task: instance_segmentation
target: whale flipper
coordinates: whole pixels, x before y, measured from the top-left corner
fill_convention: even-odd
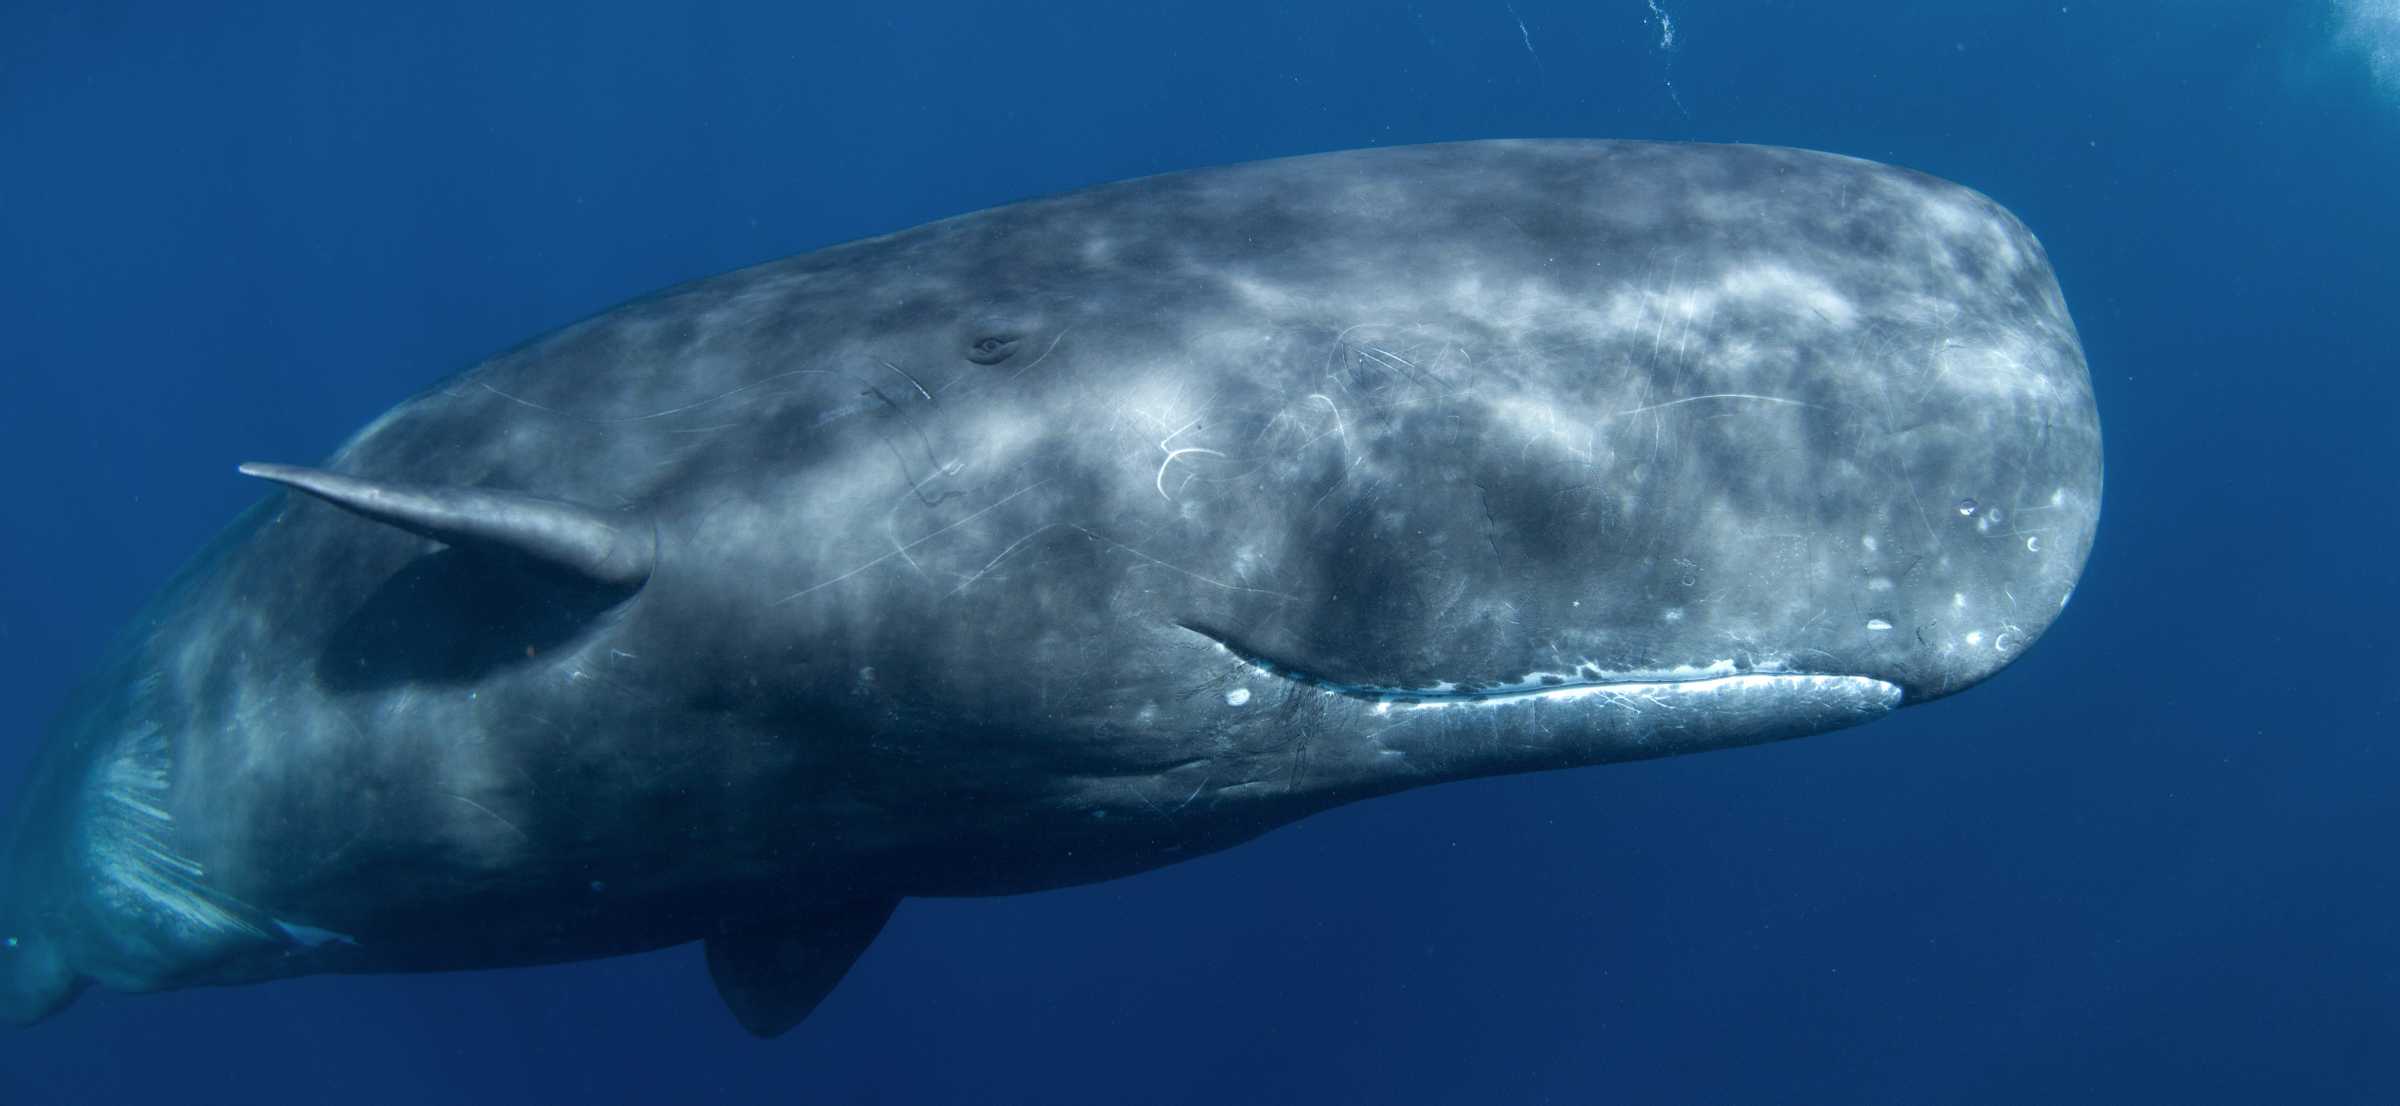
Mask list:
[[[297,466],[252,462],[239,465],[239,472],[299,490],[363,517],[454,546],[509,554],[591,584],[627,591],[641,586],[648,578],[655,560],[655,532],[647,519],[523,494],[482,488],[418,485],[376,481]]]
[[[887,922],[898,902],[897,898],[851,903],[846,909],[810,916],[796,926],[737,930],[717,934],[706,941],[706,959],[718,992],[738,1021],[755,1037],[776,1037],[803,1021],[838,983]]]

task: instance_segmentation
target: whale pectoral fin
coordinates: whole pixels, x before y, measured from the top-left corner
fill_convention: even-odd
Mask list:
[[[796,925],[736,930],[711,936],[706,940],[706,956],[711,976],[724,1002],[744,1028],[759,1038],[776,1037],[802,1022],[838,983],[887,922],[899,900],[889,899],[853,903],[846,909],[810,916]]]
[[[612,512],[535,496],[483,488],[389,483],[296,466],[255,463],[240,464],[239,471],[310,495],[364,518],[453,546],[507,555],[575,580],[622,591],[638,588],[648,579],[656,558],[656,537],[650,519],[637,513]]]

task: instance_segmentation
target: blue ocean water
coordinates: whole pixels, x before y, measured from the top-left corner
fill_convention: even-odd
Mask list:
[[[132,998],[95,994],[45,1025],[0,1035],[0,1103],[824,1102],[828,1103],[2400,1101],[2400,764],[2393,539],[2400,333],[2400,14],[2389,1],[1845,4],[1720,0],[582,5],[13,3],[0,18],[0,437],[7,572],[0,579],[0,793],[12,794],[43,725],[134,607],[259,489],[231,472],[242,458],[315,459],[389,404],[505,346],[661,285],[1035,194],[1169,169],[1366,145],[1529,134],[1776,142],[1891,161],[1969,184],[2011,207],[2044,239],[2080,325],[2108,435],[2108,514],[2077,601],[2041,645],[1989,685],[1855,731],[1738,752],[1447,786],[1340,809],[1227,853],[1115,883],[1004,900],[912,901],[807,1026],[773,1043],[750,1040],[720,1008],[695,949],[540,970],[303,981]]]

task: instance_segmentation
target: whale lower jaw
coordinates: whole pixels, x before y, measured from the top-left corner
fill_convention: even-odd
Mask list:
[[[1898,706],[1904,691],[1888,681],[1859,675],[1746,670],[1730,660],[1659,670],[1608,672],[1584,663],[1569,673],[1532,673],[1515,680],[1473,682],[1441,681],[1412,688],[1334,680],[1259,654],[1213,631],[1185,625],[1252,670],[1283,683],[1301,685],[1372,704],[1378,711],[1470,708],[1615,697],[1635,701],[1695,703],[1717,698],[1764,694],[1885,703],[1887,709]]]
[[[1374,702],[1377,711],[1494,707],[1529,702],[1570,702],[1588,698],[1619,699],[1635,704],[1647,702],[1663,706],[1675,699],[1687,704],[1710,700],[1762,694],[1793,694],[1811,699],[1832,698],[1861,701],[1887,700],[1895,707],[1903,694],[1897,685],[1867,677],[1844,675],[1749,673],[1736,675],[1675,679],[1645,679],[1565,681],[1555,685],[1470,692],[1401,692],[1375,688],[1331,689]]]

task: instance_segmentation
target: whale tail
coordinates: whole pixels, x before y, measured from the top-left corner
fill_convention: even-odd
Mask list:
[[[60,735],[37,761],[0,846],[0,1022],[27,1024],[57,1013],[92,983],[120,991],[155,991],[205,979],[218,964],[246,950],[289,943],[266,929],[272,920],[211,886],[200,863],[186,855],[169,796],[173,765],[173,740],[145,704],[159,683],[155,677],[109,683],[129,690],[66,711]]]
[[[57,942],[34,927],[22,925],[23,917],[14,910],[0,907],[0,1023],[23,1026],[42,1020],[71,1003],[87,984],[69,965]]]
[[[0,1024],[26,1026],[65,1008],[87,984],[71,965],[66,950],[56,938],[51,922],[55,920],[54,904],[31,877],[42,865],[28,847],[26,811],[20,807],[0,844]]]
[[[69,1004],[86,985],[56,937],[57,905],[41,877],[51,873],[55,865],[42,845],[53,838],[40,830],[52,807],[37,794],[22,795],[0,820],[0,1024],[23,1026],[44,1019]],[[37,780],[57,768],[57,755],[38,756],[32,775]]]

